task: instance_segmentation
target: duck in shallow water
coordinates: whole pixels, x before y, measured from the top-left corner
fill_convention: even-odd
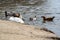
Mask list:
[[[37,19],[35,15],[34,18],[30,17],[29,20],[30,21],[36,21]]]
[[[43,23],[47,22],[45,21],[49,21],[53,22],[53,20],[55,17],[56,16],[46,18],[45,16],[41,16],[43,19]]]
[[[7,18],[9,16],[19,17],[21,15],[18,13],[11,13],[13,12],[9,13],[6,11],[5,12],[5,17]]]

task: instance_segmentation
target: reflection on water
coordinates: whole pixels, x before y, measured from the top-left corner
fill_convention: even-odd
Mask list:
[[[27,23],[31,25],[34,25],[48,28],[48,29],[53,31],[53,33],[54,31],[56,35],[60,36],[60,30],[59,32],[60,28],[60,15],[59,17],[60,13],[60,5],[59,7],[60,3],[60,0],[47,0],[45,3],[40,6],[22,6],[16,3],[12,3],[3,5],[0,5],[0,19],[5,19],[4,14],[5,9],[6,11],[11,12],[11,11],[14,12],[18,12],[22,15],[25,20],[25,23]],[[51,16],[49,17],[55,16],[54,22],[47,22],[42,24],[42,18],[41,17],[42,15],[47,16]],[[35,21],[29,21],[29,17],[34,17],[36,15],[37,16],[37,20]]]

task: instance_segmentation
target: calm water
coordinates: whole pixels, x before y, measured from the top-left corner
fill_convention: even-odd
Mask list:
[[[58,36],[60,36],[60,0],[49,0],[45,1],[42,5],[36,6],[21,6],[21,5],[16,3],[6,4],[4,6],[4,4],[0,6],[0,19],[5,19],[4,14],[4,12],[5,10],[9,12],[14,11],[12,12],[17,12],[21,14],[25,20],[25,23],[27,23],[31,25],[42,26],[40,27],[45,27],[52,31]],[[42,17],[42,15],[47,16],[51,16],[49,17],[55,16],[54,22],[47,22],[43,24],[42,21],[41,15]],[[29,21],[29,17],[34,17],[36,15],[37,16],[37,20],[35,21]]]

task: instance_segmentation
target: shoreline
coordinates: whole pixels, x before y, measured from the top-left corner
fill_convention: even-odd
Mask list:
[[[36,26],[22,24],[10,21],[2,20],[0,20],[0,33],[1,37],[0,35],[0,40],[55,40],[56,38],[56,40],[60,39],[60,38],[55,35],[55,34],[50,32],[50,31],[45,28],[46,29],[42,28],[38,28],[37,26],[35,27]]]

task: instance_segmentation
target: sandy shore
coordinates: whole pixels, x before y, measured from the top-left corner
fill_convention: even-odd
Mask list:
[[[42,28],[37,28],[31,25],[27,25],[14,22],[2,20],[0,20],[0,40],[58,40],[56,35],[52,33],[42,30],[39,30]]]

